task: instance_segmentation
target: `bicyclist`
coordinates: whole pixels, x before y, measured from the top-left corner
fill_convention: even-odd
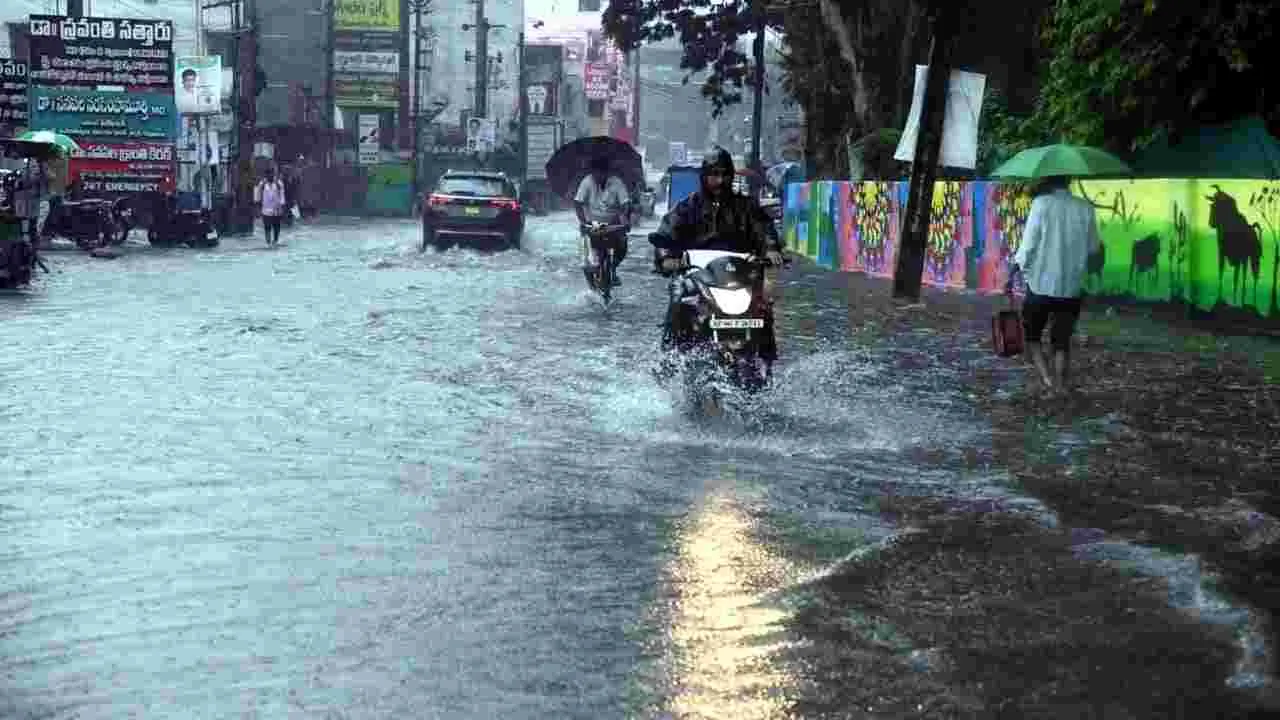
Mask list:
[[[608,240],[613,243],[614,263],[612,269],[612,283],[615,287],[620,284],[617,274],[617,268],[627,254],[630,211],[630,195],[623,181],[616,175],[611,173],[611,166],[607,157],[598,156],[592,160],[591,173],[584,177],[578,187],[574,200],[578,219],[584,225],[595,223],[623,225],[622,229],[610,234]],[[589,253],[584,261],[589,267],[594,265]]]

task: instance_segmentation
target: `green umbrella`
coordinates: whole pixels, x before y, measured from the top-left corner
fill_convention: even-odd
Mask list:
[[[1133,174],[1131,168],[1123,161],[1107,152],[1093,147],[1062,144],[1056,144],[1024,150],[1004,163],[992,173],[992,177],[1024,179],[1038,179],[1055,176],[1085,177],[1090,176],[1125,176]]]
[[[36,130],[22,133],[18,139],[55,145],[62,150],[66,155],[80,150],[80,146],[70,137],[64,134],[52,131],[44,130]]]

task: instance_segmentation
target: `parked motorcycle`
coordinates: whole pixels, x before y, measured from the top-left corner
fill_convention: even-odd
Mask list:
[[[73,200],[54,200],[51,204],[50,211],[41,230],[41,236],[46,239],[58,236],[72,240],[81,250],[90,250],[111,245],[122,245],[127,235],[127,210],[125,198],[115,200],[97,199]]]
[[[148,210],[147,237],[150,244],[159,247],[171,247],[178,244],[185,244],[193,248],[210,248],[219,246],[219,236],[209,210],[204,208],[179,209],[177,196],[169,193],[148,196]]]
[[[669,329],[662,343],[669,359],[680,357],[691,399],[719,401],[716,379],[724,379],[732,387],[751,393],[765,388],[772,376],[772,312],[764,291],[768,261],[753,255],[715,250],[689,250],[674,267],[662,272],[677,276],[670,288]],[[658,373],[669,377],[678,368],[669,363]]]

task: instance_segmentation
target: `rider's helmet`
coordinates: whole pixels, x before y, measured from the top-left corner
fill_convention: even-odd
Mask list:
[[[719,146],[715,146],[703,157],[700,170],[702,178],[716,171],[718,171],[731,177],[735,174],[735,168],[731,154],[725,149]]]

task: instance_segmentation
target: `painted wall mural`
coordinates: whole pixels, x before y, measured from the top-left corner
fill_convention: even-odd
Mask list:
[[[1077,183],[1074,192],[1095,206],[1104,249],[1089,260],[1085,291],[1092,296],[1186,303],[1203,310],[1237,310],[1280,323],[1280,180],[1112,180]],[[789,248],[810,257],[825,267],[887,277],[893,274],[907,192],[907,182],[822,182],[788,185],[782,233]],[[925,282],[935,287],[1001,293],[1008,276],[1008,265],[1019,244],[1032,199],[1012,186],[990,181],[946,182],[936,184],[925,264]]]

